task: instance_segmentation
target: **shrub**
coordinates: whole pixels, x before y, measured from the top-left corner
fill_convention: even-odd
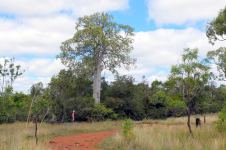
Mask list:
[[[226,132],[226,108],[223,108],[219,114],[219,119],[217,123],[217,128],[219,132],[224,133]]]
[[[74,99],[73,100],[71,104],[70,103],[71,109],[69,106],[69,110],[75,110],[76,114],[76,120],[81,121],[85,121],[89,120],[92,113],[92,111],[94,107],[94,99],[91,97],[78,97]],[[71,111],[69,114],[71,115]]]
[[[0,125],[2,123],[6,123],[7,121],[7,115],[3,113],[0,113]]]
[[[132,132],[133,128],[133,121],[130,119],[126,119],[123,123],[122,127],[123,129],[123,136],[127,139],[131,139],[133,136],[133,130]]]
[[[106,107],[102,104],[95,104],[91,114],[91,119],[95,121],[102,121],[108,119],[117,119],[117,115],[114,113],[112,109]]]
[[[1,97],[0,100],[0,123],[12,123],[16,121],[16,109],[15,104],[11,96],[3,96],[5,97]]]

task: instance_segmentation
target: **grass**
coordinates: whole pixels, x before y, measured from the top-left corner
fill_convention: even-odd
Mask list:
[[[217,119],[215,115],[211,115],[207,117],[207,123],[203,124],[201,128],[194,128],[194,117],[192,121],[193,127],[194,137],[190,136],[186,124],[186,117],[178,118],[171,118],[164,121],[162,120],[153,121],[147,120],[137,124],[133,130],[134,138],[129,141],[123,137],[121,132],[114,136],[107,139],[99,146],[106,150],[183,150],[226,150],[226,135],[218,133],[215,128],[215,123],[216,119]]]
[[[77,123],[73,124],[69,123],[61,124],[49,125],[51,124],[45,124],[39,125],[38,135],[39,137],[39,144],[37,145],[35,144],[34,133],[34,126],[31,122],[26,128],[26,123],[19,123],[21,122],[10,124],[4,124],[0,125],[0,150],[46,150],[50,149],[46,146],[46,143],[54,137],[59,136],[83,133],[94,132],[102,131],[107,130],[115,130],[115,129],[120,127],[121,123],[117,122],[107,121],[106,122],[88,123]]]
[[[133,130],[133,137],[129,139],[124,138],[121,129],[122,125],[122,121],[110,121],[91,123],[79,123],[73,124],[69,123],[52,125],[46,124],[39,125],[39,144],[37,145],[35,144],[34,133],[34,124],[30,123],[26,128],[26,124],[18,122],[13,124],[4,124],[0,125],[0,150],[48,150],[47,142],[51,140],[53,137],[60,136],[83,133],[95,132],[107,130],[116,130],[120,131],[114,136],[106,139],[98,146],[105,150],[182,150],[226,150],[226,135],[217,132],[215,126],[215,122],[217,119],[217,115],[207,115],[207,124],[202,124],[202,128],[194,128],[194,116],[192,119],[192,127],[194,134],[194,139],[189,135],[188,130],[186,124],[186,117],[175,118],[171,118],[164,120],[146,120],[138,122],[135,122]]]

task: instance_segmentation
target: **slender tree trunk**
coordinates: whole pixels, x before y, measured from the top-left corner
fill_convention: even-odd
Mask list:
[[[95,103],[100,103],[100,99],[101,87],[101,72],[102,70],[101,65],[99,62],[94,73],[93,86],[93,98],[95,99]]]
[[[31,110],[33,105],[33,103],[36,97],[35,94],[36,96],[36,92],[32,99],[29,109],[26,123],[26,128],[28,124],[29,123],[31,114]]]
[[[191,113],[190,108],[187,108],[187,124],[189,131],[189,132],[193,137],[193,133],[191,127],[191,123],[190,119],[191,117]]]
[[[63,113],[61,120],[61,123],[64,123],[66,114],[65,110],[64,108]]]
[[[40,126],[41,126],[44,121],[45,117],[47,116],[49,112],[49,108],[47,108],[47,110],[41,121]]]
[[[38,121],[36,116],[35,119],[35,133],[36,145],[38,144],[38,134],[37,136],[38,128]]]
[[[206,115],[204,113],[204,125],[206,122]]]

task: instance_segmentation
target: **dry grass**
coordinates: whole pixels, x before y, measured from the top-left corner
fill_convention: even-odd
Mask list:
[[[136,122],[136,125],[133,130],[134,136],[130,141],[126,140],[122,137],[120,133],[113,137],[107,139],[99,146],[103,149],[110,150],[182,150],[226,150],[226,135],[219,134],[215,129],[215,122],[218,116],[214,115],[207,115],[207,124],[201,126],[203,127],[195,129],[194,124],[194,117],[192,120],[194,135],[194,139],[189,135],[186,124],[186,117],[176,118],[170,118],[166,120],[145,120],[141,122]],[[35,141],[33,136],[34,132],[34,126],[31,122],[27,128],[25,123],[21,123],[7,124],[0,125],[0,150],[48,150],[46,143],[55,136],[75,134],[100,131],[107,130],[111,130],[120,129],[121,125],[120,121],[117,122],[107,121],[106,122],[90,123],[83,123],[69,124],[71,123],[61,124],[57,125],[43,124],[39,127],[39,143],[36,147]]]
[[[107,122],[91,123],[79,123],[73,124],[69,123],[61,124],[57,125],[43,124],[39,127],[39,133],[38,131],[39,139],[39,144],[37,145],[35,144],[34,133],[34,126],[32,123],[27,126],[27,128],[25,123],[21,123],[7,124],[0,125],[0,150],[48,150],[48,148],[45,143],[46,143],[52,138],[56,136],[65,135],[76,134],[81,133],[94,132],[106,130],[112,130],[118,128],[122,124],[118,122],[105,121]]]
[[[189,135],[188,130],[186,124],[186,118],[171,118],[164,121],[161,120],[157,121],[144,121],[145,124],[140,124],[135,127],[133,131],[134,135],[135,135],[133,139],[129,141],[125,140],[120,133],[113,137],[109,138],[103,142],[100,146],[107,150],[183,150],[226,150],[226,135],[219,134],[215,129],[215,125],[214,123],[217,119],[216,115],[212,115],[207,117],[207,123],[200,128],[195,128],[193,124],[194,137],[193,138]],[[192,120],[194,125],[194,118],[193,120]]]

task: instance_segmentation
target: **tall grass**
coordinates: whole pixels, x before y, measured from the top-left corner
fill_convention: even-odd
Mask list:
[[[110,121],[93,123],[77,123],[73,124],[69,123],[52,125],[46,124],[39,125],[38,135],[39,137],[39,144],[37,145],[35,144],[34,133],[34,126],[31,122],[26,128],[26,123],[22,123],[6,124],[0,125],[0,150],[49,150],[47,144],[52,138],[56,136],[60,136],[83,133],[103,131],[104,130],[119,130],[118,134],[112,137],[105,140],[99,147],[106,150],[183,150],[226,150],[226,135],[218,133],[215,127],[215,121],[217,120],[217,116],[215,115],[213,116],[207,116],[207,124],[202,124],[202,128],[195,128],[194,122],[194,118],[192,119],[192,123],[194,134],[194,138],[190,137],[186,124],[186,117],[176,118],[170,118],[166,120],[145,120],[140,122],[136,122],[132,131],[133,132],[133,136],[130,140],[126,140],[123,135],[120,129],[122,122],[114,122]]]
[[[216,119],[215,115],[207,118],[208,123],[201,126],[201,128],[195,128],[193,124],[194,137],[190,136],[186,124],[186,118],[173,118],[163,121],[145,121],[145,124],[139,124],[134,128],[133,132],[135,136],[131,141],[125,141],[121,133],[104,141],[100,147],[107,150],[226,150],[226,135],[218,133],[215,127],[214,123]],[[194,125],[194,118],[193,123]]]
[[[45,124],[39,125],[38,135],[39,139],[39,144],[37,145],[35,144],[34,133],[34,126],[31,122],[26,128],[26,123],[22,123],[6,124],[0,125],[0,150],[48,150],[49,148],[47,145],[48,141],[52,139],[53,137],[57,136],[61,136],[75,134],[91,132],[96,132],[106,130],[114,130],[119,127],[121,123],[117,122],[105,121],[107,122],[87,123],[77,123],[73,124],[69,123],[61,124],[49,125],[51,124]]]

